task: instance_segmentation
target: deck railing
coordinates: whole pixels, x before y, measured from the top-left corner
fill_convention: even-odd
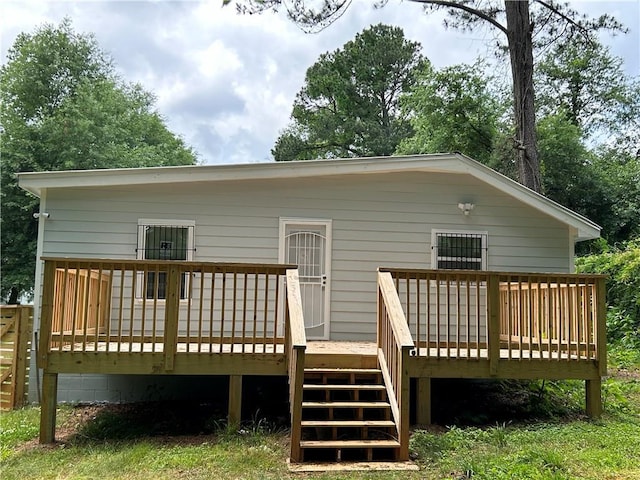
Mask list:
[[[510,273],[492,272],[395,269],[380,268],[392,275],[412,335],[416,342],[418,356],[442,358],[488,358],[495,363],[501,356],[510,359],[580,360],[606,362],[604,276],[592,275]]]
[[[285,324],[285,338],[288,367],[289,389],[289,399],[291,423],[290,461],[295,463],[302,460],[300,445],[301,438],[302,404],[306,342],[306,338],[300,289],[298,271],[293,269],[287,271],[287,304]]]
[[[598,350],[598,345],[604,343],[604,331],[600,329],[598,318],[599,303],[604,303],[604,299],[598,299],[599,284],[604,282],[604,278],[591,276],[535,275],[506,274],[500,276],[500,323],[501,345],[507,349],[508,358],[531,358],[546,353],[546,358],[565,359],[576,358],[588,360],[600,359],[601,354]]]
[[[201,353],[244,353],[275,352],[278,347],[284,349],[284,326],[282,302],[282,280],[292,265],[246,264],[136,260],[106,260],[45,258],[39,357],[42,362],[50,351],[157,352],[165,353],[165,368],[171,369],[173,357],[178,351]]]
[[[54,302],[59,308],[54,309],[52,319],[52,330],[58,332],[67,337],[73,339],[81,337],[93,336],[99,333],[104,333],[108,323],[109,307],[110,276],[99,271],[77,268],[69,268],[65,269],[56,269],[55,274],[56,289],[54,293]]]
[[[377,334],[378,358],[385,383],[394,420],[398,430],[398,438],[401,444],[398,454],[398,460],[408,460],[410,388],[410,380],[407,368],[409,356],[415,351],[415,346],[392,278],[390,272],[378,272],[378,310]]]

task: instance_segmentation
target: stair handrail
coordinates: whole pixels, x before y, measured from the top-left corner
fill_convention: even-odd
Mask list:
[[[300,442],[301,438],[302,400],[306,344],[306,337],[302,304],[300,290],[298,269],[288,269],[286,273],[286,296],[287,294],[285,321],[285,346],[287,354],[289,386],[289,396],[291,423],[290,456],[290,461],[294,463],[302,461]]]
[[[409,435],[410,379],[407,367],[409,357],[415,350],[415,346],[391,273],[378,271],[378,313],[377,336],[378,358],[388,395],[392,413],[396,424],[400,446],[398,453],[398,460],[404,461],[409,459]]]

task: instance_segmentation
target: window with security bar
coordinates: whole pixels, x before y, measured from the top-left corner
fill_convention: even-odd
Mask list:
[[[320,279],[324,273],[325,251],[325,245],[326,239],[320,232],[291,230],[287,235],[286,240],[286,257],[290,263],[297,264],[301,281],[313,281],[313,279]]]
[[[434,231],[432,235],[432,264],[435,268],[440,269],[471,270],[485,270],[487,267],[487,233],[483,232],[478,233],[442,231]]]
[[[194,222],[161,223],[161,221],[141,220],[138,227],[138,244],[137,255],[139,259],[150,260],[181,261],[189,261],[193,259],[194,243]],[[166,299],[167,291],[167,272],[148,271],[143,281],[144,296],[149,299]],[[187,288],[187,277],[184,273],[181,279],[180,298],[185,300]],[[141,291],[139,296],[143,296]]]

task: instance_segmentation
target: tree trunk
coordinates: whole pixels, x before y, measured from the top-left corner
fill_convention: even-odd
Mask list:
[[[537,147],[534,100],[532,28],[529,13],[529,0],[505,0],[505,8],[507,28],[508,43],[511,65],[513,85],[514,109],[516,128],[515,145],[520,183],[532,189],[537,192],[541,192],[540,169]]]
[[[7,303],[10,305],[15,305],[19,304],[19,294],[20,292],[18,288],[14,286],[13,285],[10,289],[10,293],[9,298]]]

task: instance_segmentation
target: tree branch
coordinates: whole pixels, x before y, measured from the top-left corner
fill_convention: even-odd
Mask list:
[[[498,29],[506,35],[508,34],[507,28],[493,18],[486,14],[480,10],[472,8],[464,4],[461,4],[454,1],[440,0],[409,0],[416,3],[420,3],[436,5],[448,7],[461,10],[476,16],[488,22]]]
[[[589,34],[589,29],[574,20],[562,12],[556,7],[549,3],[543,0],[533,0],[537,3],[543,6],[555,14],[562,18],[568,23],[572,25],[578,29],[587,39],[591,40]]]

